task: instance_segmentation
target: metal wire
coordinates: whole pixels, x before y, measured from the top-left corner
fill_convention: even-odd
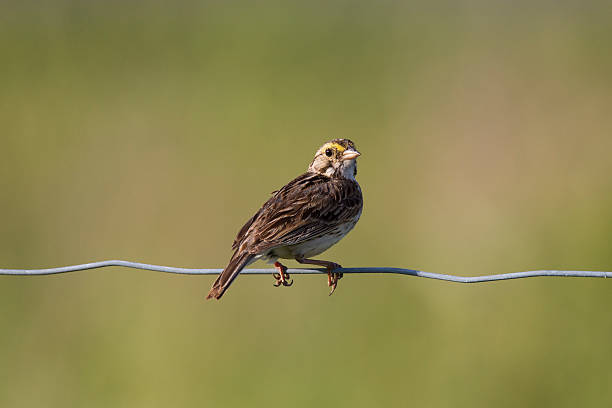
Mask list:
[[[612,272],[594,271],[572,271],[550,270],[540,270],[500,274],[469,277],[433,273],[410,269],[379,267],[371,267],[367,268],[345,268],[337,269],[336,272],[362,274],[397,274],[462,283],[475,283],[524,278],[535,277],[587,277],[612,278]],[[220,273],[223,269],[193,269],[163,266],[119,260],[109,260],[104,261],[61,267],[42,269],[0,269],[0,275],[25,275],[30,276],[55,274],[80,271],[105,267],[117,266],[161,272],[178,274],[201,275],[215,275]],[[317,274],[326,273],[326,269],[309,268],[287,269],[288,274]],[[240,273],[257,275],[274,273],[275,269],[245,269]]]

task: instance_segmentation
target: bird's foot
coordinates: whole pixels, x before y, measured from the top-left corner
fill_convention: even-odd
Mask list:
[[[283,286],[292,286],[294,280],[290,280],[290,276],[287,272],[286,273],[287,267],[278,262],[275,262],[274,264],[275,268],[280,272],[278,273],[272,274],[276,281],[273,285],[276,287]]]
[[[330,264],[327,268],[328,270],[328,286],[331,287],[331,292],[330,290],[329,296],[331,296],[334,292],[337,286],[338,282],[338,280],[342,278],[343,277],[343,273],[337,273],[332,271],[336,269],[342,268],[342,266],[338,264],[334,263]]]

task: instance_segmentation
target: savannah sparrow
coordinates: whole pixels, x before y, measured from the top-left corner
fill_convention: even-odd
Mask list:
[[[233,243],[232,247],[235,251],[227,266],[214,283],[207,297],[219,299],[228,288],[243,268],[258,259],[263,259],[273,263],[279,273],[274,275],[276,281],[275,286],[288,286],[292,284],[286,267],[276,260],[280,259],[295,259],[298,263],[325,266],[328,272],[328,284],[331,288],[330,295],[333,293],[342,274],[332,272],[341,265],[329,261],[315,260],[309,258],[322,253],[340,240],[354,227],[361,215],[363,203],[361,189],[355,178],[357,172],[356,159],[360,154],[356,149],[353,142],[347,139],[335,139],[320,147],[306,173],[299,176],[277,191],[241,229]]]

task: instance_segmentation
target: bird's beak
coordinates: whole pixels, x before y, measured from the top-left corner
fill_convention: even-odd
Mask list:
[[[350,160],[360,156],[360,153],[358,151],[351,149],[347,149],[349,150],[345,150],[341,158],[342,161]]]

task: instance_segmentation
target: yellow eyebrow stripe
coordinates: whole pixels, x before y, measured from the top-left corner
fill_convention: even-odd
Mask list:
[[[347,149],[341,145],[337,143],[327,143],[322,150],[324,150],[328,148],[334,148],[338,150],[339,152],[343,152]]]

